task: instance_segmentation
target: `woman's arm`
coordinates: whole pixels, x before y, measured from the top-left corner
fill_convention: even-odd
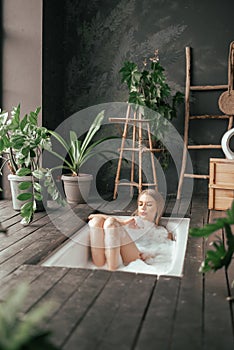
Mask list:
[[[95,217],[104,218],[102,219],[106,219],[110,216],[103,214],[90,214],[88,218],[88,220],[90,220],[94,218]]]

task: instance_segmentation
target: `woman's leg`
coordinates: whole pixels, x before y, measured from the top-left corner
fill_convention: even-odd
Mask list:
[[[111,270],[116,270],[119,265],[119,259],[120,253],[124,264],[127,264],[139,258],[140,258],[140,253],[135,244],[124,228],[119,223],[115,218],[111,218],[106,219],[104,223],[105,239],[105,252],[108,268]]]
[[[100,217],[94,217],[89,221],[90,233],[91,253],[93,262],[96,266],[100,267],[104,265],[106,261],[105,253],[104,238],[104,229],[103,231],[104,218]]]
[[[112,271],[117,269],[119,265],[120,253],[120,225],[115,218],[110,217],[105,220],[104,224],[105,240],[105,253],[107,265],[109,270],[113,270]]]

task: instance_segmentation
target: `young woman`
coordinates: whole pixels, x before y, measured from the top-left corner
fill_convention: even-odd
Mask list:
[[[158,226],[164,207],[164,201],[160,193],[151,189],[142,191],[139,195],[137,202],[138,206],[137,210],[131,218],[121,220],[117,218],[103,214],[93,214],[89,216],[90,236],[91,251],[93,262],[98,267],[103,266],[106,262],[108,270],[116,270],[122,261],[125,266],[134,260],[141,259],[147,263],[152,263],[157,255],[159,243],[167,243],[173,238],[163,226]]]

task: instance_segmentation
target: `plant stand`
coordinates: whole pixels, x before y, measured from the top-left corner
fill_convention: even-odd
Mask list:
[[[153,148],[151,135],[150,130],[150,120],[144,119],[143,120],[142,115],[138,108],[136,112],[129,103],[128,105],[126,114],[126,118],[109,118],[110,122],[120,123],[124,123],[124,129],[123,131],[119,157],[115,181],[115,184],[113,198],[116,199],[118,190],[118,186],[130,186],[131,194],[133,194],[133,188],[134,186],[138,188],[138,194],[142,191],[143,186],[153,187],[157,190],[158,187],[156,170],[154,156],[153,152],[161,151],[161,149]],[[131,169],[130,182],[120,182],[120,176],[124,152],[131,152]],[[153,178],[153,183],[144,183],[142,174],[143,154],[150,152],[151,165]],[[129,129],[129,126],[132,126],[132,147],[125,147]],[[143,131],[143,124],[145,124],[147,132],[148,140],[148,147],[145,146],[142,141]],[[138,153],[138,183],[134,179],[135,162]],[[133,112],[133,117],[131,117],[131,112]]]

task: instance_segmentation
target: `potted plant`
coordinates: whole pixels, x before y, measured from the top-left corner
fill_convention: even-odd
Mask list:
[[[2,161],[0,169],[1,176],[3,168],[6,164],[11,172],[8,176],[11,186],[13,206],[14,210],[20,210],[23,218],[22,223],[27,224],[31,222],[34,213],[36,209],[42,210],[42,206],[38,207],[42,203],[43,193],[49,192],[59,203],[63,203],[61,197],[57,190],[53,180],[52,174],[50,169],[44,169],[41,165],[42,150],[51,148],[50,136],[47,129],[38,125],[38,116],[41,108],[37,108],[35,112],[31,112],[20,119],[20,104],[12,109],[10,116],[5,112],[0,113],[0,157]]]
[[[158,49],[156,50],[153,58],[149,58],[151,62],[149,70],[147,67],[148,63],[145,59],[143,63],[143,68],[141,71],[134,62],[126,61],[120,71],[122,77],[121,82],[126,83],[129,91],[129,95],[128,102],[141,106],[145,106],[154,111],[154,113],[147,113],[147,109],[142,111],[146,114],[142,113],[144,117],[151,120],[151,131],[153,135],[153,139],[157,142],[155,148],[162,149],[161,157],[162,165],[166,168],[168,164],[168,156],[164,149],[163,145],[160,140],[163,136],[163,134],[166,130],[167,126],[167,120],[171,120],[176,117],[177,106],[184,101],[184,94],[178,91],[173,96],[171,90],[166,81],[165,71],[159,61]]]
[[[61,168],[70,172],[63,174],[61,178],[64,185],[64,189],[68,204],[69,203],[83,203],[87,201],[93,177],[91,174],[85,174],[80,172],[80,168],[92,157],[101,152],[95,148],[100,144],[106,140],[114,138],[113,136],[104,137],[95,141],[93,140],[101,126],[102,121],[104,117],[104,111],[101,111],[95,118],[83,140],[80,140],[77,136],[76,132],[71,130],[69,134],[69,141],[67,142],[61,135],[54,131],[50,131],[51,135],[56,139],[66,152],[66,157],[61,156],[61,155],[50,148],[50,152],[60,159],[64,163],[56,167]]]

